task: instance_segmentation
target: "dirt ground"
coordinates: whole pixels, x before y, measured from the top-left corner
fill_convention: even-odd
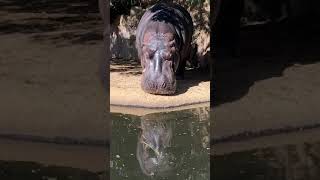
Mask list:
[[[212,102],[213,110],[211,114],[211,118],[213,123],[212,136],[218,139],[224,137],[241,133],[274,129],[306,126],[316,126],[320,124],[320,113],[319,109],[320,103],[320,39],[319,32],[320,28],[319,24],[308,22],[306,18],[292,26],[281,25],[269,27],[250,29],[242,29],[240,39],[240,58],[234,59],[221,59],[215,64],[214,91],[214,97]]]
[[[105,128],[100,128],[107,126],[103,116],[106,105],[101,85],[98,78],[98,68],[102,47],[102,24],[98,13],[89,8],[86,1],[71,1],[67,3],[62,1],[30,2],[0,0],[0,36],[1,40],[0,51],[0,98],[1,120],[0,133],[5,134],[29,134],[41,136],[63,136],[75,138],[84,138],[105,140]]]
[[[150,108],[158,108],[162,109],[169,108],[174,108],[184,106],[202,104],[207,103],[209,106],[210,100],[210,77],[208,72],[200,72],[196,70],[190,70],[186,71],[185,79],[177,81],[177,91],[174,95],[170,96],[166,96],[154,95],[146,93],[141,89],[141,71],[140,64],[135,60],[129,61],[125,60],[125,64],[122,59],[115,59],[111,62],[110,71],[110,104],[114,106],[122,106]]]
[[[25,161],[25,173],[35,174],[28,168],[33,167],[32,161],[48,165],[53,165],[84,169],[95,171],[104,171],[107,160],[107,150],[104,144],[106,140],[106,130],[108,125],[104,116],[107,105],[105,95],[98,77],[99,62],[102,49],[102,24],[96,7],[88,6],[88,1],[72,0],[67,2],[57,0],[37,1],[0,0],[0,37],[1,41],[0,48],[0,110],[0,133],[1,159],[10,162]],[[57,139],[64,141],[65,138],[89,143],[83,146],[71,144],[65,145],[56,144]],[[103,142],[101,146],[93,146],[87,145],[96,141]],[[15,167],[6,166],[8,171],[17,173]],[[47,143],[48,139],[52,138],[53,142]],[[60,173],[52,171],[56,177]],[[90,157],[93,163],[88,163]],[[61,167],[62,171],[68,169]],[[39,138],[39,142],[34,137]]]
[[[227,136],[248,131],[257,131],[267,129],[274,129],[293,126],[311,125],[320,123],[319,117],[320,119],[319,105],[320,99],[319,95],[320,89],[320,81],[319,77],[320,67],[320,63],[314,63],[306,65],[296,64],[293,66],[285,69],[282,75],[255,82],[251,86],[246,94],[238,100],[222,104],[213,108],[212,118],[216,128],[213,127],[213,136],[217,137]]]

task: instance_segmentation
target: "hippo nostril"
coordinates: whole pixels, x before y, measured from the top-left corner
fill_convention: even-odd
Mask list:
[[[164,81],[161,85],[162,88],[166,88],[166,83]]]

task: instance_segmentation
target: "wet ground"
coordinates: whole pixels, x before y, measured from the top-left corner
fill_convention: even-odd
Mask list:
[[[111,179],[117,180],[124,179],[159,179],[187,179],[206,180],[210,178],[209,139],[209,124],[208,113],[198,113],[204,110],[201,108],[199,109],[192,109],[180,111],[157,113],[140,116],[127,115],[118,113],[112,113],[112,135],[110,171],[111,175]]]

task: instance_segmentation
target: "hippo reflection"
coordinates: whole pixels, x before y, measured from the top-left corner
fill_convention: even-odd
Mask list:
[[[191,44],[193,29],[193,23],[190,15],[182,6],[171,3],[158,3],[145,12],[141,19],[137,28],[136,37],[136,46],[143,71],[142,74],[141,86],[144,91],[148,93],[166,95],[174,94],[176,90],[176,79],[184,79],[184,71],[187,59],[190,58]]]
[[[143,173],[146,175],[150,176],[154,175],[165,176],[169,175],[175,167],[175,158],[173,154],[168,151],[171,146],[172,132],[172,128],[169,123],[161,121],[141,120],[141,127],[142,131],[139,137],[137,147],[137,158]]]

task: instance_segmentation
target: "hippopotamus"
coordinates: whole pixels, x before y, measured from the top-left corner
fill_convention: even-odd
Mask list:
[[[141,133],[140,133],[137,145],[137,152],[136,156],[142,171],[145,175],[150,176],[156,175],[159,176],[169,176],[173,172],[177,165],[174,159],[177,159],[174,155],[169,149],[173,147],[171,142],[173,137],[172,135],[173,131],[172,126],[168,121],[162,120],[142,120],[141,123]]]
[[[165,3],[161,2],[154,5],[147,10],[142,17],[138,25],[136,32],[136,47],[142,68],[142,73],[141,86],[144,91],[151,94],[166,95],[173,95],[176,91],[176,79],[183,79],[186,62],[190,57],[192,36],[193,32],[193,22],[189,13],[180,5],[172,3]]]

